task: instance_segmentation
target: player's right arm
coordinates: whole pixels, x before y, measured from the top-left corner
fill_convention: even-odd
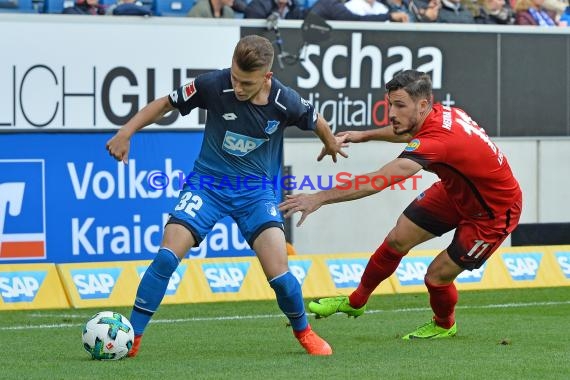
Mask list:
[[[309,214],[317,210],[324,205],[355,200],[378,193],[394,184],[409,178],[422,169],[422,165],[408,158],[397,158],[374,172],[357,176],[351,181],[344,181],[343,183],[329,189],[310,194],[306,194],[302,193],[293,195],[287,195],[286,200],[279,204],[279,210],[284,213],[284,217],[288,217],[297,212],[301,212],[301,217],[296,226],[300,226]]]
[[[399,135],[394,134],[392,126],[386,126],[370,130],[362,131],[346,131],[340,132],[335,135],[338,137],[345,137],[344,142],[349,143],[358,143],[372,141],[384,141],[396,143],[406,143],[410,141],[413,136],[409,134]]]
[[[163,116],[174,109],[169,100],[168,96],[156,99],[148,104],[138,112],[124,125],[118,131],[106,144],[106,148],[109,152],[109,154],[117,160],[128,164],[128,156],[130,145],[130,138],[139,130],[162,119]]]

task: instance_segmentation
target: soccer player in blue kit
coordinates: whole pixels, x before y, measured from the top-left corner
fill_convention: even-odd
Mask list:
[[[339,154],[348,157],[342,150],[342,139],[335,139],[327,123],[311,104],[300,97],[298,93],[275,79],[271,70],[275,51],[270,41],[263,37],[252,35],[241,38],[235,48],[231,68],[204,74],[166,96],[152,101],[137,113],[105,145],[111,156],[120,161],[127,163],[131,137],[135,132],[160,119],[167,113],[175,109],[185,116],[193,109],[199,107],[207,110],[207,119],[200,154],[194,164],[193,173],[180,193],[178,201],[165,227],[161,247],[140,282],[130,319],[135,333],[135,341],[128,356],[137,356],[144,330],[161,303],[171,276],[190,248],[199,245],[218,220],[230,214],[256,254],[270,285],[274,289],[278,305],[289,320],[295,336],[309,355],[332,355],[331,346],[313,331],[307,320],[301,288],[297,280],[289,271],[282,217],[277,208],[279,193],[272,179],[277,177],[281,164],[284,128],[293,125],[305,130],[313,130],[324,146],[317,159],[330,155],[335,163]],[[218,179],[220,183],[204,186],[200,181],[200,176]],[[247,185],[240,184],[240,178],[248,178]]]

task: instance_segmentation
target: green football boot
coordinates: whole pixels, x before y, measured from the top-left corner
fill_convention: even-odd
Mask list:
[[[345,313],[349,317],[359,317],[365,312],[366,304],[360,308],[354,308],[349,304],[349,300],[347,296],[339,296],[337,297],[328,297],[315,300],[309,303],[308,308],[312,313],[316,314],[316,319],[327,317],[338,312]]]
[[[432,320],[419,327],[414,331],[402,337],[403,340],[424,339],[447,338],[455,336],[457,332],[457,325],[455,322],[452,327],[448,329],[436,325],[435,320]]]

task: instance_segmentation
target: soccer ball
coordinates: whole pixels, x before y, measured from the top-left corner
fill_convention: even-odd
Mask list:
[[[96,314],[89,319],[83,328],[82,336],[83,346],[86,351],[93,359],[102,360],[117,360],[126,356],[132,346],[134,339],[134,333],[132,325],[127,318],[119,313],[110,311],[103,311]]]

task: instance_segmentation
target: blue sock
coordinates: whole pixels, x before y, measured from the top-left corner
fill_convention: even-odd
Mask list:
[[[288,271],[270,280],[269,283],[276,293],[277,302],[280,308],[289,320],[294,331],[300,331],[305,330],[308,326],[308,322],[303,301],[301,287],[295,277]]]
[[[170,250],[166,248],[160,248],[158,253],[151,264],[147,269],[142,278],[138,288],[135,301],[132,312],[130,317],[130,321],[133,327],[135,335],[141,335],[155,312],[158,308],[164,296],[171,276],[178,266],[180,261],[176,255]]]

